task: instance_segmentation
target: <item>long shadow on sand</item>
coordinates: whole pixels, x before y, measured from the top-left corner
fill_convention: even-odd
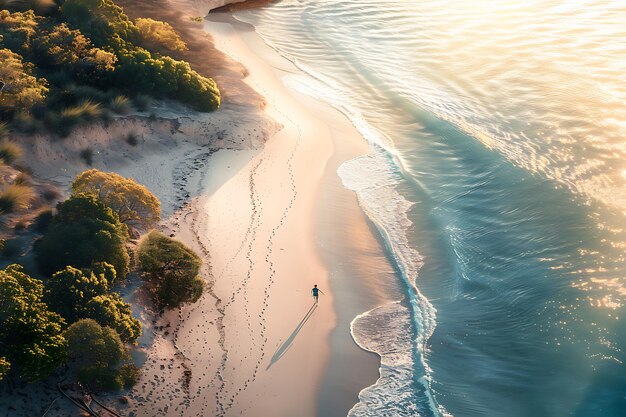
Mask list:
[[[266,369],[267,370],[283,356],[289,349],[292,345],[296,337],[304,325],[313,314],[317,308],[317,304],[315,302],[308,311],[302,320],[297,326],[287,340],[281,344],[273,355]]]

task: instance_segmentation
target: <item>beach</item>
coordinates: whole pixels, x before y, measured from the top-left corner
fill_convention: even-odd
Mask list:
[[[358,401],[357,393],[377,379],[378,358],[359,349],[351,338],[349,324],[355,314],[367,310],[385,298],[371,290],[373,274],[364,273],[361,281],[343,284],[332,281],[357,277],[355,271],[343,271],[338,261],[323,262],[320,255],[341,245],[380,251],[353,195],[342,187],[335,170],[347,158],[368,152],[364,141],[345,117],[329,106],[288,89],[282,79],[296,69],[265,45],[249,26],[221,14],[204,24],[217,48],[249,70],[245,81],[265,99],[265,113],[281,126],[260,149],[247,150],[223,148],[209,154],[197,169],[185,175],[184,184],[192,198],[165,221],[164,229],[203,255],[208,291],[197,303],[183,307],[178,314],[165,315],[155,327],[174,329],[167,335],[157,333],[155,343],[148,349],[142,379],[129,395],[128,411],[140,416],[165,415],[232,415],[313,416],[326,409],[325,415],[344,415]],[[315,305],[310,290],[315,284],[324,292]],[[347,229],[360,230],[361,239],[346,239]],[[373,263],[384,269],[385,257],[379,256]],[[134,177],[143,168],[135,167],[126,174]],[[328,368],[340,358],[341,366]],[[331,230],[340,235],[327,238]],[[334,292],[339,287],[346,293]],[[176,388],[181,380],[184,388]]]
[[[119,409],[137,416],[172,415],[261,415],[284,416],[345,415],[358,400],[358,392],[378,379],[378,357],[360,349],[351,338],[350,321],[358,314],[386,301],[388,296],[375,285],[382,271],[393,274],[352,192],[344,189],[335,170],[346,160],[368,152],[367,145],[345,116],[326,104],[303,95],[287,87],[284,79],[298,70],[263,43],[250,26],[224,14],[214,15],[203,26],[219,50],[246,68],[245,82],[263,98],[263,111],[253,104],[229,103],[228,97],[216,115],[220,121],[205,144],[196,141],[168,157],[166,163],[159,154],[138,160],[136,164],[121,164],[114,169],[147,185],[165,203],[163,231],[185,242],[204,258],[203,274],[209,288],[198,302],[143,324],[150,337],[142,339],[142,378],[127,396],[128,403]],[[314,284],[321,289],[319,304],[315,305],[310,292]],[[351,257],[347,265],[345,253],[358,253],[363,257]],[[229,121],[219,119],[220,113],[229,115]]]

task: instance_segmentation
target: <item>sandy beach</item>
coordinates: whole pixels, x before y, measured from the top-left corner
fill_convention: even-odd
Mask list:
[[[187,177],[187,183],[197,187],[197,196],[181,211],[175,211],[165,228],[206,257],[205,274],[210,289],[198,303],[183,308],[176,319],[173,351],[156,345],[148,354],[143,380],[130,396],[136,406],[131,410],[139,416],[160,415],[234,415],[317,416],[322,382],[329,368],[331,333],[338,324],[335,297],[327,266],[321,262],[317,242],[320,219],[329,215],[328,210],[337,207],[321,207],[319,199],[321,186],[327,177],[333,177],[339,191],[335,164],[329,165],[338,137],[354,155],[367,150],[356,130],[334,109],[288,90],[282,77],[294,71],[290,64],[275,54],[249,27],[222,14],[205,24],[218,48],[250,70],[246,82],[264,97],[266,114],[283,127],[258,151],[222,149],[212,154],[195,179]],[[344,322],[341,336],[346,346],[340,353],[358,364],[350,391],[337,415],[345,414],[356,401],[358,391],[376,380],[377,358],[362,352],[352,341]],[[318,306],[314,304],[310,292],[315,283],[324,291]],[[186,390],[176,391],[175,382],[185,379],[184,370],[191,371]],[[171,376],[163,376],[161,365],[171,366]],[[351,205],[357,210],[356,201],[352,195]]]

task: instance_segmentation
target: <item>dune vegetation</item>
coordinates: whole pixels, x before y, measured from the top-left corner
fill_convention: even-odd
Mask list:
[[[92,169],[77,175],[72,184],[70,197],[58,203],[55,210],[44,210],[34,217],[29,229],[36,239],[32,248],[11,249],[13,239],[3,243],[14,256],[19,252],[32,252],[41,278],[29,275],[19,263],[20,259],[0,271],[0,305],[4,306],[0,314],[0,379],[32,383],[44,379],[64,364],[68,364],[76,380],[93,391],[126,389],[135,382],[140,371],[130,360],[129,351],[141,335],[141,322],[133,316],[131,307],[117,291],[130,273],[140,275],[153,299],[155,310],[177,307],[184,303],[197,301],[204,290],[204,281],[198,276],[201,260],[193,251],[182,244],[151,229],[160,221],[160,202],[148,189],[128,178]],[[129,230],[147,233],[138,247],[130,238]],[[11,185],[3,187],[1,194],[27,185]],[[12,210],[18,209],[18,202],[12,204]]]
[[[25,132],[50,131],[65,137],[77,125],[110,118],[112,114],[126,114],[134,108],[146,110],[146,96],[162,99],[167,98],[177,100],[199,111],[211,111],[220,106],[220,93],[214,81],[199,74],[186,62],[172,59],[167,52],[185,50],[187,46],[169,24],[151,19],[131,19],[111,0],[43,0],[35,2],[0,2],[0,61],[4,63],[0,68],[0,121],[8,122],[12,128]]]

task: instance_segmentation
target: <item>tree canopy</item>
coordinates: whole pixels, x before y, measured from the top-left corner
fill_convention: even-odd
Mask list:
[[[127,351],[119,336],[115,330],[108,327],[100,326],[95,320],[89,319],[83,319],[74,323],[66,330],[65,335],[67,342],[67,350],[68,356],[76,361],[79,366],[84,367],[111,367],[116,366],[122,360],[127,358]]]
[[[128,238],[127,227],[119,221],[116,214],[95,196],[90,194],[79,194],[71,196],[68,200],[57,204],[57,213],[53,218],[44,236],[35,245],[36,258],[41,271],[47,274],[51,274],[64,268],[68,265],[78,268],[90,268],[95,264],[102,262],[110,263],[115,269],[118,279],[124,278],[129,272],[130,259],[125,245]]]
[[[119,6],[115,5],[113,1],[109,0],[65,0],[61,7],[61,12],[68,22],[90,37],[98,45],[106,45],[113,37],[118,37],[125,41],[134,42],[138,37],[138,31],[134,25]]]
[[[0,271],[0,357],[6,358],[4,368],[10,367],[18,377],[27,381],[32,381],[44,378],[65,361],[66,341],[62,333],[65,323],[61,316],[48,310],[48,306],[42,301],[44,287],[42,282],[25,274],[20,265],[11,265]]]
[[[130,179],[112,172],[107,173],[95,169],[91,169],[79,174],[72,183],[72,190],[74,194],[86,193],[93,194],[116,213],[120,221],[130,226],[147,229],[155,225],[160,219],[160,202],[145,186],[141,185]]]
[[[0,69],[0,120],[10,121],[13,127],[28,131],[37,131],[45,128],[66,136],[77,123],[106,120],[110,110],[115,111],[114,98],[121,94],[131,97],[147,95],[157,98],[171,98],[186,104],[198,111],[210,111],[220,107],[220,93],[214,81],[194,71],[188,63],[168,56],[172,51],[184,50],[186,46],[174,29],[167,23],[151,19],[137,19],[135,23],[111,0],[41,0],[37,1],[12,1],[0,2],[0,60],[4,65]],[[86,102],[103,107],[96,118],[73,118],[64,113]],[[76,86],[83,87],[81,97],[75,97]]]
[[[151,283],[153,295],[156,303],[159,307],[174,308],[186,302],[196,302],[201,295],[204,288],[204,282],[198,275],[199,270],[202,263],[197,254],[180,242],[170,238],[156,231],[151,231],[141,243],[138,252],[138,259],[140,268],[145,278]]]
[[[131,342],[135,342],[141,333],[141,324],[138,319],[132,317],[131,307],[116,293],[115,292],[108,294],[98,295],[87,302],[81,313],[81,317],[93,319],[103,326],[111,327],[117,331],[122,341]]]
[[[21,56],[7,49],[0,49],[0,83],[0,107],[18,109],[29,109],[35,105],[42,103],[45,99],[49,90],[45,79],[38,78],[33,75],[33,65],[27,62],[24,62]]]
[[[139,18],[135,20],[135,24],[138,30],[143,45],[150,50],[158,50],[183,51],[188,49],[185,43],[176,32],[168,23],[147,18]]]
[[[138,373],[137,368],[131,364],[122,365],[122,363],[129,359],[129,354],[116,331],[111,328],[101,326],[92,319],[84,319],[78,321],[70,326],[65,333],[68,343],[68,355],[75,360],[78,367],[78,380],[92,390],[96,391],[105,390],[109,391],[131,386],[136,380]]]
[[[65,22],[43,33],[32,42],[33,51],[39,65],[51,68],[59,65],[71,70],[75,74],[84,77],[96,75],[96,71],[89,71],[91,68],[102,71],[113,71],[115,68],[114,64],[117,60],[116,56],[112,53],[93,46],[90,40],[77,29],[70,29]]]
[[[90,300],[97,296],[105,294],[109,288],[109,283],[104,274],[95,274],[89,270],[81,270],[68,265],[66,268],[54,274],[46,281],[44,299],[53,311],[57,312],[70,323],[74,322],[78,317]],[[110,269],[114,268],[110,265],[106,264]]]

